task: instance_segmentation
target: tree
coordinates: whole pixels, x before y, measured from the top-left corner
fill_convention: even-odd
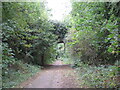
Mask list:
[[[35,64],[43,65],[46,60],[44,59],[46,51],[50,51],[48,49],[55,46],[53,46],[56,41],[57,36],[52,33],[51,30],[55,31],[52,25],[48,20],[48,16],[43,2],[39,3],[30,3],[23,2],[19,3],[15,2],[3,2],[3,8],[2,12],[3,16],[3,21],[2,25],[3,29],[2,35],[3,37],[2,42],[8,44],[8,47],[12,49],[12,53],[14,53],[14,57],[18,59],[18,60],[22,60],[25,62]],[[48,53],[51,55],[51,52]]]
[[[87,3],[81,2],[73,2],[72,5],[73,8],[70,17],[71,15],[71,20],[70,18],[71,23],[73,26],[71,29],[72,33],[68,33],[71,34],[71,38],[69,37],[67,38],[68,46],[70,46],[71,54],[79,59],[83,62],[91,64],[103,64],[114,63],[117,59],[118,61],[119,47],[118,48],[119,42],[118,40],[119,36],[119,23],[118,25],[120,18],[119,11],[120,7],[119,6],[120,2],[113,3],[101,2],[91,2]]]

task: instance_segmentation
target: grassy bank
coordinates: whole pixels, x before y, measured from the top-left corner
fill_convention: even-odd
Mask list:
[[[112,65],[100,65],[98,66],[85,64],[81,62],[78,60],[77,60],[78,62],[77,63],[73,62],[70,58],[63,58],[60,60],[63,60],[64,64],[71,64],[71,67],[75,69],[77,75],[80,82],[80,84],[79,82],[81,88],[120,88],[120,74],[119,76],[120,72],[119,74],[120,70],[119,63],[117,62],[116,64]]]
[[[22,61],[18,61],[16,62],[12,65],[8,67],[10,68],[4,69],[3,68],[2,75],[2,88],[13,88],[23,82],[27,80],[27,79],[35,74],[40,71],[40,66],[30,65],[32,64],[23,63]]]
[[[81,88],[87,87],[88,88],[118,88],[120,85],[120,80],[119,82],[120,76],[119,78],[118,71],[119,67],[115,66],[112,66],[110,65],[106,67],[104,66],[95,67],[97,66],[89,66],[85,64],[79,64],[81,65],[77,68],[76,69],[77,73],[78,71],[79,80],[83,82],[79,84],[81,85],[79,86],[83,86]]]

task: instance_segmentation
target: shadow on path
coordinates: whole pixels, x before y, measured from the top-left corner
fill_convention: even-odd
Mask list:
[[[69,65],[67,64],[63,64],[65,65],[45,65],[43,69],[43,70],[52,69],[70,69],[71,67],[70,63]]]

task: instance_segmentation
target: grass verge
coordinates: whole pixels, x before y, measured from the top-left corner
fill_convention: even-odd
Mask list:
[[[84,64],[79,64],[81,65],[77,68],[76,69],[77,72],[79,77],[79,80],[83,82],[80,83],[80,86],[82,86],[81,88],[87,87],[88,88],[120,88],[119,85],[120,87],[120,83],[119,79],[120,81],[120,76],[118,75],[118,71],[119,67],[115,66],[113,66],[109,65],[108,67],[102,66],[97,67],[95,66],[91,66]]]
[[[40,66],[31,65],[26,63],[23,63],[22,61],[18,61],[16,62],[12,65],[8,67],[10,68],[3,69],[2,72],[2,88],[13,88],[20,84],[21,83],[25,81],[30,77],[31,77],[35,74],[40,71]]]

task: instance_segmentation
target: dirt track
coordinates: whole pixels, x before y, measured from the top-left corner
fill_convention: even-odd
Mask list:
[[[23,88],[79,88],[78,81],[77,83],[77,78],[73,69],[68,65],[64,65],[63,66],[62,61],[57,61],[52,65],[45,66],[47,67],[41,71],[43,72],[40,72],[39,76],[32,81],[30,82],[32,83],[30,83]]]

